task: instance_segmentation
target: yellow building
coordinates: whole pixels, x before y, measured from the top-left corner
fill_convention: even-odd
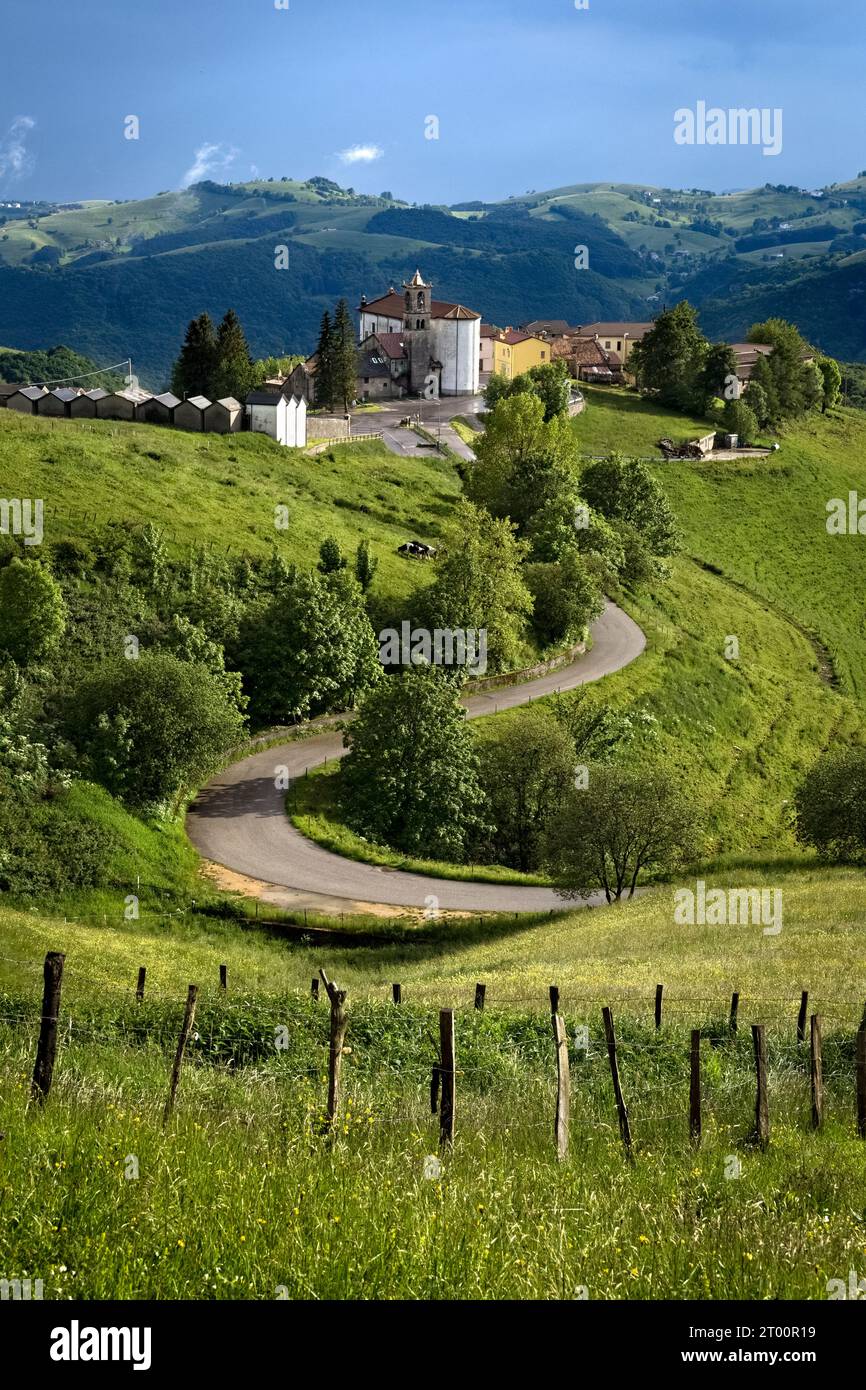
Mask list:
[[[504,345],[511,349],[512,376],[518,376],[534,367],[548,363],[551,359],[550,345],[542,339],[521,331],[507,330],[504,335]]]
[[[549,343],[531,334],[511,329],[500,330],[484,324],[481,331],[481,358],[480,363],[482,384],[493,374],[498,374],[510,380],[536,366],[550,362],[552,354]]]

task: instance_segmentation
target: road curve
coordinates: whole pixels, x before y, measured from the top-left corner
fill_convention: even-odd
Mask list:
[[[307,769],[344,754],[340,732],[330,732],[268,749],[248,757],[224,770],[203,788],[187,816],[187,833],[202,857],[255,883],[237,884],[276,905],[292,906],[301,901],[334,901],[348,911],[372,904],[424,909],[432,895],[442,911],[494,912],[541,911],[564,907],[563,901],[552,889],[445,879],[383,868],[343,858],[313,843],[291,825],[284,808],[285,792],[274,786],[278,768],[286,768],[291,779],[303,775]],[[535,680],[471,696],[465,702],[469,718],[515,707],[558,690],[565,691],[615,672],[634,660],[645,648],[644,632],[620,609],[609,602],[592,629],[593,649],[567,667]]]

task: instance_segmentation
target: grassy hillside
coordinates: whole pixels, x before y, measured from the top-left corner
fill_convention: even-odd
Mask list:
[[[819,1298],[862,1257],[862,1143],[854,1135],[852,1030],[861,1007],[848,982],[863,973],[863,888],[854,874],[769,869],[785,894],[785,930],[772,939],[751,928],[673,928],[669,889],[614,911],[584,914],[450,948],[322,949],[192,921],[161,925],[80,926],[2,912],[0,1122],[6,1136],[0,1257],[9,1276],[43,1278],[46,1298]],[[46,1108],[23,1121],[45,946],[68,950],[54,1091]],[[321,960],[350,992],[344,1103],[333,1145],[321,1137],[328,1010],[309,1001],[309,978]],[[424,1179],[424,1159],[438,1148],[428,1097],[437,1006],[457,1006],[457,1140],[436,1177]],[[560,1165],[553,1150],[553,1056],[545,1005],[549,980],[559,981],[570,1040],[588,1026],[589,1052],[573,1046],[572,1149]],[[796,1006],[803,985],[824,1015],[827,1112],[823,1133],[810,1133],[808,1058],[793,1038]],[[599,1016],[600,1003],[614,1004],[636,1161],[626,1164],[617,1132]],[[749,1020],[769,1023],[771,1141],[766,1154],[749,1145],[754,1085]],[[186,982],[204,986],[173,1121],[163,1130],[161,1114]],[[702,1025],[703,1144],[697,1152],[687,1139],[688,1029]],[[731,987],[742,991],[740,1034],[727,1039],[724,1021]],[[666,1020],[660,1034],[651,1027],[652,996],[658,980],[666,984]],[[145,1004],[132,1004],[133,981],[142,962],[149,968]],[[488,1009],[479,1015],[469,1005],[476,978],[488,983]],[[405,1004],[398,1010],[384,1000],[391,979],[403,981]],[[218,995],[217,965],[228,964],[229,994]],[[275,1028],[283,1027],[289,1046],[275,1050]]]
[[[368,538],[381,565],[375,585],[380,592],[401,596],[416,584],[424,568],[395,554],[406,538],[434,538],[451,509],[461,486],[451,463],[426,452],[415,459],[397,459],[376,442],[337,447],[309,458],[303,451],[284,450],[265,437],[246,433],[234,436],[198,435],[159,427],[102,421],[50,421],[2,410],[0,414],[0,482],[3,496],[44,497],[46,539],[84,539],[104,524],[142,525],[150,521],[164,530],[167,543],[175,550],[197,544],[253,555],[265,555],[276,545],[288,560],[304,567],[315,564],[322,538],[332,534],[352,554],[360,540]],[[274,507],[285,504],[289,510],[289,530],[275,530]]]
[[[706,308],[705,325],[711,333],[741,339],[750,323],[778,312],[793,319],[806,336],[837,356],[860,361],[866,353],[857,297],[863,290],[862,227],[866,213],[866,179],[828,187],[820,199],[803,190],[770,186],[726,195],[621,184],[574,185],[491,204],[409,208],[395,199],[357,195],[328,182],[282,179],[233,185],[206,183],[140,200],[26,208],[0,222],[0,341],[35,350],[63,340],[105,364],[131,355],[145,385],[164,386],[188,321],[204,309],[219,318],[229,306],[238,310],[256,356],[313,350],[322,311],[339,296],[379,295],[422,265],[441,297],[462,301],[502,325],[548,316],[586,323],[601,318],[643,319],[683,294]],[[274,272],[275,246],[290,246],[291,272]],[[573,263],[576,244],[589,247],[590,267],[577,276]],[[779,247],[792,264],[774,258]]]

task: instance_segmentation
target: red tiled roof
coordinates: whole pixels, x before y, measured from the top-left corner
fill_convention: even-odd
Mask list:
[[[642,338],[647,331],[653,327],[653,322],[596,322],[579,326],[578,332],[582,336],[592,335],[605,336],[627,336],[637,339]]]
[[[524,331],[511,330],[504,334],[504,341],[511,345],[516,345],[534,339],[538,336]],[[542,338],[536,341],[543,342]]]
[[[358,306],[358,311],[362,313],[366,312],[402,320],[405,310],[404,296],[396,292],[392,292],[380,298]],[[461,305],[443,301],[432,300],[430,306],[431,317],[438,319],[480,319],[481,315],[470,310]]]
[[[391,333],[377,333],[375,337],[383,351],[387,356],[395,360],[405,359],[407,355],[403,338],[401,334]]]

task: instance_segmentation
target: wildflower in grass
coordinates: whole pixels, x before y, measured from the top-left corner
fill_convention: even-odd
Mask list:
[[[640,1235],[638,1239],[640,1244],[650,1244],[649,1238],[645,1235]]]
[[[185,1242],[184,1240],[179,1238],[177,1242],[178,1247],[183,1248],[185,1248]]]

